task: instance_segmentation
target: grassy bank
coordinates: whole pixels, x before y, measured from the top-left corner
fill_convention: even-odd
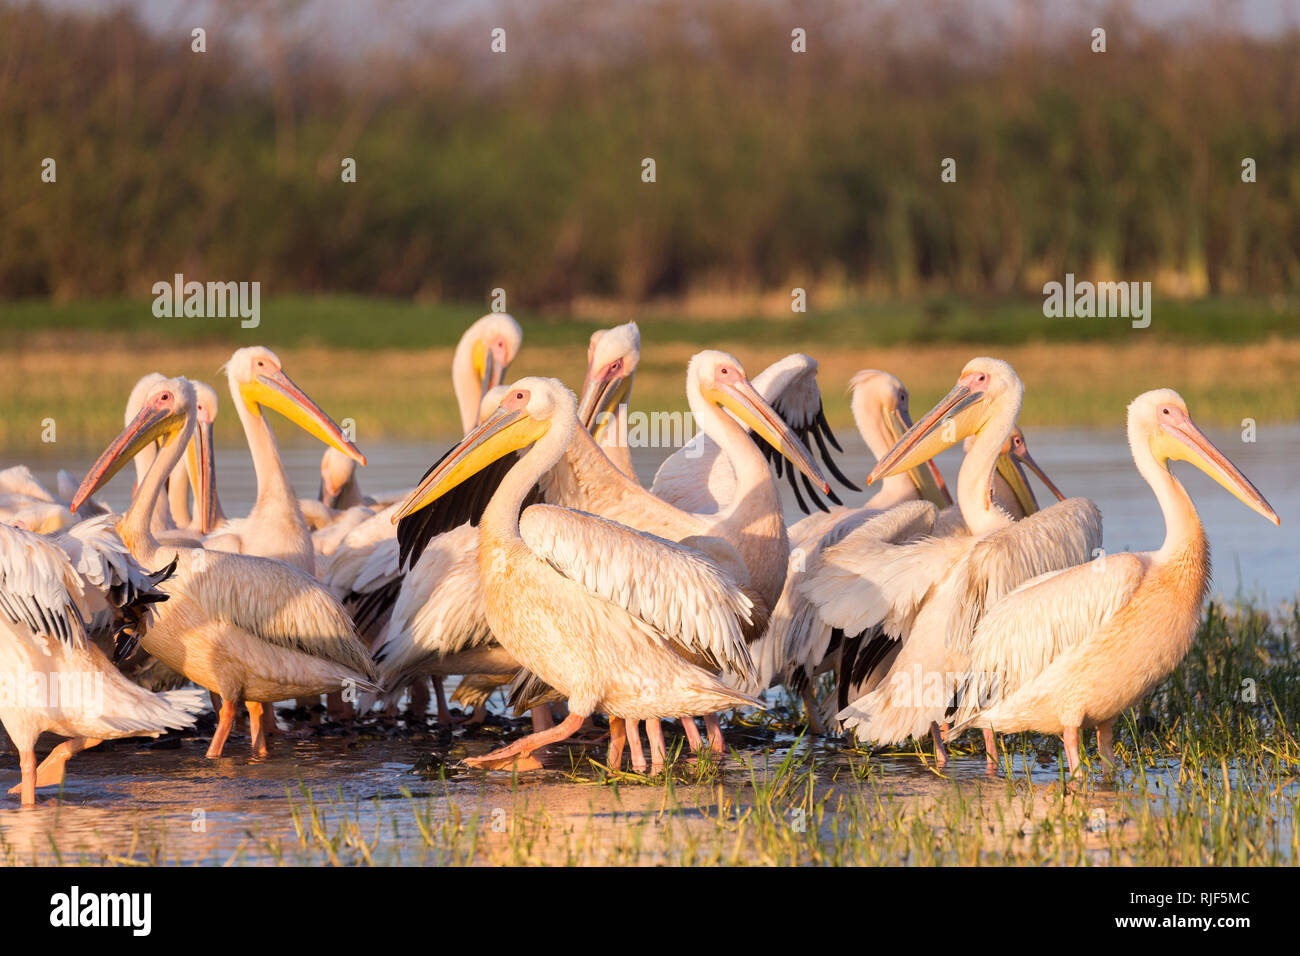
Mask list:
[[[944,394],[967,358],[988,353],[1010,360],[1027,384],[1023,424],[1121,426],[1126,403],[1140,391],[1157,386],[1176,387],[1207,424],[1236,424],[1248,416],[1262,423],[1300,420],[1300,307],[1285,301],[1217,300],[1158,308],[1151,329],[1135,330],[1122,320],[1046,320],[1030,303],[991,304],[942,300],[813,312],[798,318],[754,315],[725,318],[630,312],[581,319],[545,314],[520,314],[526,342],[512,373],[556,375],[576,388],[584,372],[586,340],[592,330],[634,316],[641,323],[644,349],[631,406],[647,410],[684,410],[684,369],[689,356],[705,345],[733,350],[752,374],[793,349],[818,358],[828,416],[837,428],[851,427],[844,391],[851,374],[866,366],[891,370],[909,384],[917,410]],[[22,302],[0,305],[0,330],[8,345],[7,373],[0,382],[0,446],[17,451],[39,444],[45,419],[54,418],[59,442],[99,445],[120,426],[124,398],[139,375],[154,370],[217,382],[221,366],[235,347],[262,343],[278,349],[290,372],[334,417],[356,419],[358,439],[447,437],[458,429],[448,374],[454,342],[482,309],[472,306],[433,306],[393,300],[334,298],[264,301],[260,327],[244,330],[232,319],[155,319],[144,301],[58,304]],[[237,421],[227,414],[218,421],[218,440],[238,442]]]

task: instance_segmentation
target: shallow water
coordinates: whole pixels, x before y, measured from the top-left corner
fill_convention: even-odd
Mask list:
[[[355,726],[347,736],[277,737],[269,758],[249,759],[246,735],[236,732],[221,760],[205,759],[206,739],[192,734],[150,741],[122,740],[79,755],[71,762],[61,795],[42,789],[36,808],[0,810],[0,864],[102,863],[245,864],[331,862],[460,863],[476,839],[502,844],[479,848],[475,859],[497,859],[523,850],[508,842],[507,831],[534,826],[544,817],[547,829],[540,845],[526,844],[527,861],[566,862],[574,847],[547,842],[566,832],[614,846],[635,845],[639,863],[665,859],[682,830],[700,839],[716,836],[716,820],[741,817],[757,800],[754,783],[770,778],[792,747],[817,758],[819,789],[848,788],[850,762],[834,742],[758,734],[732,726],[727,735],[733,750],[717,777],[701,784],[598,786],[599,773],[583,757],[603,760],[604,742],[549,748],[542,769],[513,778],[507,773],[460,772],[446,780],[413,773],[417,761],[431,753],[454,760],[501,745],[499,729],[414,734],[398,740]],[[956,758],[941,778],[910,754],[877,761],[872,792],[918,809],[951,793],[955,781],[975,793],[1003,788],[986,776],[983,757]],[[1029,765],[1017,759],[1015,771],[1045,793],[1060,774],[1054,757]],[[468,836],[445,842],[428,835],[451,820],[461,820]],[[0,787],[7,789],[19,780],[9,759],[0,763]],[[679,830],[670,835],[662,829],[666,810]],[[516,722],[512,735],[528,729]]]
[[[1198,509],[1211,544],[1214,572],[1213,593],[1230,599],[1241,595],[1276,604],[1293,600],[1300,591],[1300,537],[1294,529],[1300,518],[1300,424],[1260,427],[1254,442],[1243,442],[1240,430],[1210,430],[1210,438],[1256,485],[1281,516],[1281,528],[1270,525],[1189,464],[1175,464],[1175,472],[1186,485]],[[1090,496],[1102,510],[1107,551],[1155,549],[1163,541],[1164,525],[1154,497],[1134,467],[1123,429],[1039,429],[1027,435],[1031,453],[1065,494]],[[371,464],[361,472],[361,488],[372,493],[412,487],[452,439],[422,443],[361,443]],[[218,488],[228,514],[246,513],[256,490],[246,447],[218,449]],[[41,480],[53,487],[54,474],[62,467],[81,478],[101,449],[66,454],[57,446],[46,446],[27,457],[17,455],[10,461],[26,461]],[[298,494],[314,497],[319,488],[320,446],[295,445],[282,452]],[[865,479],[874,461],[856,436],[843,429],[839,435],[846,451],[836,459],[850,478]],[[133,478],[130,469],[124,470],[99,497],[116,508],[126,507]],[[656,448],[637,449],[632,454],[638,473],[647,484],[668,451]],[[937,461],[950,487],[954,489],[961,451],[950,448]],[[800,518],[792,496],[783,484],[788,520]],[[1050,495],[1031,477],[1040,505],[1048,504]],[[846,493],[842,496],[847,504],[859,503],[865,496]]]

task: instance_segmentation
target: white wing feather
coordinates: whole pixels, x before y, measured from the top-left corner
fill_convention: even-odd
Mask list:
[[[520,518],[520,535],[529,548],[554,568],[590,592],[625,610],[669,641],[705,658],[711,665],[749,679],[754,667],[743,637],[742,622],[749,622],[753,603],[719,566],[693,549],[585,513],[546,505],[533,505]]]
[[[961,704],[952,721],[959,725],[974,717],[981,709],[1004,700],[1038,676],[1061,654],[1104,626],[1128,602],[1139,587],[1145,573],[1145,563],[1139,555],[1122,553],[1070,568],[1041,575],[1021,585],[992,606],[978,624],[970,646],[969,671],[980,683],[964,685],[960,697]]]
[[[86,649],[87,643],[81,605],[84,595],[83,584],[65,553],[54,544],[40,536],[0,523],[0,612],[16,624],[23,624],[35,635],[54,638],[71,648]]]
[[[376,653],[383,685],[388,688],[401,685],[408,679],[420,675],[422,662],[490,643],[493,639],[487,622],[478,557],[478,530],[470,525],[462,525],[432,539],[405,577],[385,633]]]
[[[797,585],[801,594],[814,606],[826,624],[854,635],[882,623],[890,636],[899,636],[913,617],[935,581],[935,567],[947,565],[959,552],[950,539],[923,537],[933,525],[938,509],[927,501],[911,501],[898,506],[868,520],[848,533],[839,543],[823,548],[808,562],[808,572]]]

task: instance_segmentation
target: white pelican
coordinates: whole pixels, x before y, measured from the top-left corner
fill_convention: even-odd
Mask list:
[[[832,649],[832,631],[798,590],[803,576],[822,548],[840,541],[851,529],[895,506],[909,501],[928,500],[942,509],[953,503],[934,461],[928,461],[907,472],[884,478],[875,493],[858,507],[835,506],[826,512],[814,512],[788,528],[791,551],[786,580],[756,654],[756,681],[749,689],[758,693],[795,666],[802,665],[807,676],[814,675]],[[862,439],[875,459],[880,460],[911,427],[908,391],[899,379],[886,371],[862,370],[850,381],[850,409]],[[818,723],[807,680],[798,679],[809,707],[809,720]]]
[[[469,326],[458,341],[452,360],[452,383],[461,417],[463,434],[468,432],[477,423],[480,401],[487,391],[501,384],[510,365],[517,355],[522,343],[523,332],[517,321],[507,313],[492,312],[482,316]]]
[[[1080,731],[1095,726],[1101,759],[1108,768],[1113,762],[1114,719],[1156,687],[1184,659],[1197,630],[1210,581],[1210,555],[1205,533],[1191,499],[1169,467],[1171,461],[1188,461],[1276,526],[1280,518],[1257,489],[1195,426],[1180,395],[1162,388],[1139,395],[1128,407],[1127,437],[1138,470],[1154,492],[1166,524],[1166,538],[1158,551],[1107,554],[1086,565],[1040,576],[1020,586],[990,608],[976,630],[970,648],[970,671],[984,683],[967,682],[950,737],[971,726],[1002,733],[1033,731],[1062,735],[1070,773],[1080,765]]]
[[[276,442],[263,409],[275,409],[315,437],[365,465],[365,457],[343,435],[338,426],[283,372],[279,358],[270,350],[259,346],[237,349],[226,366],[232,400],[248,441],[257,479],[257,500],[247,517],[230,520],[203,539],[203,546],[209,551],[234,552],[283,560],[309,574],[315,574],[315,558],[310,533],[278,453]]]
[[[579,397],[578,416],[611,462],[632,481],[638,480],[631,462],[628,438],[627,400],[640,357],[640,329],[634,321],[608,329],[595,330],[590,337],[588,352],[588,367]]]
[[[43,534],[55,532],[72,524],[77,519],[67,507],[37,481],[27,466],[19,465],[0,470],[0,521]]]
[[[975,625],[987,609],[1015,587],[1036,575],[1084,563],[1101,544],[1101,517],[1094,504],[1080,497],[1060,502],[1016,522],[992,499],[993,472],[1020,410],[1024,387],[1007,362],[978,357],[967,364],[953,389],[876,464],[867,483],[913,468],[969,435],[977,436],[959,470],[957,500],[968,535],[926,536],[926,523],[933,527],[935,507],[927,502],[906,503],[862,524],[815,558],[799,587],[827,623],[855,635],[879,625],[898,644],[880,662],[866,684],[874,689],[841,711],[838,718],[861,738],[890,744],[932,732],[938,764],[947,762],[938,726],[949,708]]]
[[[367,600],[367,595],[401,578],[391,510],[377,510],[354,523],[355,527],[338,542],[332,535],[321,535],[321,545],[331,550],[330,560],[320,562],[321,578],[339,598],[354,597],[344,604]],[[462,434],[468,432],[479,420],[480,407],[491,390],[498,387],[521,346],[523,333],[517,322],[508,313],[488,313],[473,323],[460,337],[453,357],[452,370],[453,389],[462,420]],[[322,501],[328,481],[325,476],[326,464],[322,461]],[[396,592],[390,589],[388,607]],[[393,502],[385,502],[386,508],[391,509]]]
[[[473,552],[475,537],[442,533],[448,521],[446,514],[434,512],[409,520],[399,532],[406,560],[419,556],[395,607],[381,653],[381,668],[399,679],[432,667],[436,673],[473,673],[510,674],[511,657],[498,651],[481,614],[470,613],[482,604]],[[737,507],[706,515],[690,514],[656,497],[617,469],[584,428],[574,428],[560,461],[538,482],[548,502],[613,520],[633,529],[690,546],[713,559],[756,604],[748,636],[757,637],[767,616],[765,600],[752,589],[746,556],[768,542],[757,542],[746,513]],[[704,352],[693,358],[688,373],[688,392],[700,426],[736,460],[735,472],[745,477],[756,473],[769,487],[774,508],[779,508],[779,496],[764,456],[738,423],[719,409],[727,408],[784,457],[824,489],[827,485],[803,444],[753,388],[736,359],[726,353]],[[623,397],[615,390],[606,390],[584,410],[593,421]],[[664,753],[662,730],[653,722],[648,728],[654,767],[661,766]],[[715,751],[724,744],[714,715],[705,717]],[[689,718],[684,722],[692,748],[700,748],[698,729]],[[453,510],[451,520],[478,520],[473,505],[468,511]],[[480,511],[494,485],[475,496]],[[509,468],[494,465],[497,479]],[[644,769],[634,748],[634,767]],[[469,653],[488,656],[467,659]]]
[[[255,754],[265,752],[264,704],[294,697],[308,697],[339,690],[349,684],[361,689],[375,690],[373,666],[345,611],[312,576],[285,562],[242,554],[161,545],[151,530],[150,519],[168,476],[182,457],[194,431],[196,397],[192,385],[183,378],[161,380],[148,390],[136,417],[105,451],[86,476],[74,500],[74,506],[109,480],[127,461],[158,440],[162,446],[116,529],[134,558],[147,568],[177,561],[176,572],[160,587],[169,597],[140,643],[151,656],[222,698],[219,722],[207,756],[219,757],[232,727],[238,702],[248,703]],[[205,475],[200,472],[200,502],[206,497]]]
[[[624,743],[623,720],[711,713],[738,705],[762,706],[757,700],[726,687],[708,670],[688,661],[684,655],[699,655],[715,666],[747,671],[749,658],[741,630],[752,604],[715,564],[697,552],[591,515],[549,505],[534,505],[519,513],[535,484],[561,459],[576,427],[576,400],[570,391],[554,379],[526,378],[515,383],[496,410],[433,468],[396,514],[400,520],[420,511],[497,460],[531,444],[503,477],[481,516],[478,551],[488,626],[503,647],[523,667],[567,698],[570,712],[563,722],[483,757],[466,760],[470,766],[501,767],[572,734],[588,716],[600,710],[611,717],[610,762],[617,767]]]
[[[879,627],[854,635],[829,627],[802,593],[803,578],[823,548],[830,547],[863,522],[882,513],[871,509],[871,501],[861,509],[832,509],[830,514],[813,514],[791,527],[792,554],[789,575],[768,630],[755,652],[758,681],[770,681],[784,671],[792,689],[801,689],[810,710],[809,722],[813,732],[822,732],[823,720],[839,725],[835,715],[874,686],[899,647]],[[1017,426],[999,454],[993,474],[992,499],[1014,521],[1038,511],[1038,505],[1021,464],[1034,471],[1059,501],[1067,500],[1030,454],[1023,432]],[[875,526],[891,543],[900,544],[923,537],[957,536],[970,534],[958,508],[950,506],[939,513],[931,525],[928,515],[922,516],[919,525],[915,513],[901,512],[897,517],[901,523],[881,522]],[[895,474],[881,483],[907,482],[891,494],[886,486],[873,498],[888,501],[897,494],[904,503],[908,491],[938,505],[949,498],[939,473],[914,469],[906,475]],[[837,675],[835,694],[824,702],[832,708],[829,714],[814,713],[811,678],[833,667]],[[877,453],[875,443],[868,442],[878,461],[893,444],[889,442]],[[899,437],[912,423],[904,415],[905,427],[898,432]],[[967,452],[974,439],[966,439]]]
[[[125,678],[86,634],[91,619],[101,623],[109,639],[117,626],[132,627],[149,614],[148,603],[159,597],[137,567],[143,587],[128,594],[118,590],[119,606],[113,607],[108,586],[98,586],[83,576],[54,541],[0,524],[0,722],[19,752],[22,781],[8,792],[20,793],[22,806],[35,805],[36,788],[57,785],[63,782],[66,763],[74,754],[107,740],[133,736],[156,736],[169,729],[189,728],[205,702],[203,693],[195,689],[153,694]],[[44,731],[71,738],[56,746],[38,768],[33,748]],[[140,615],[129,621],[120,616]]]
[[[167,497],[171,518],[177,528],[185,530],[198,539],[226,520],[215,485],[215,455],[213,439],[213,430],[219,404],[216,390],[201,381],[191,380],[196,396],[196,418],[195,431],[184,460],[175,467],[167,482]],[[200,508],[197,492],[193,496],[194,504],[191,509],[191,490],[198,487],[198,480],[194,477],[200,469],[206,472],[210,481],[206,508]]]
[[[753,378],[753,387],[790,427],[808,449],[816,447],[828,471],[845,487],[854,492],[861,490],[842,473],[832,458],[828,444],[838,450],[842,450],[826,422],[816,378],[818,363],[802,353],[792,353],[769,366]],[[698,513],[718,511],[737,503],[736,475],[729,459],[707,434],[697,434],[691,441],[668,458],[657,471],[651,488],[656,494],[686,510]],[[823,510],[827,507],[810,481],[798,479],[793,469],[784,468],[780,455],[764,443],[762,452],[770,459],[778,477],[785,472],[799,508],[806,514],[811,511],[804,499],[805,493],[817,508]],[[784,564],[775,574],[775,589],[770,596],[774,600],[779,591]],[[834,493],[827,489],[822,493],[834,504],[843,504]]]

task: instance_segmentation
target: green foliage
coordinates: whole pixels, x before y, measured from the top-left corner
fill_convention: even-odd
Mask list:
[[[35,5],[0,6],[0,296],[144,296],[154,282],[180,271],[193,278],[259,280],[267,297],[326,291],[476,301],[502,285],[516,308],[595,298],[635,301],[807,287],[824,304],[865,295],[1034,293],[1065,274],[1152,281],[1170,294],[1294,291],[1300,273],[1300,168],[1293,162],[1300,115],[1294,108],[1300,35],[1252,38],[1211,22],[1155,31],[1116,7],[1106,11],[1113,48],[1098,56],[1069,28],[1028,31],[1023,40],[973,26],[984,11],[947,10],[958,44],[931,22],[928,7],[872,10],[832,3],[799,4],[810,52],[789,52],[790,8],[730,0],[604,6],[584,0],[550,0],[516,11],[509,55],[491,55],[479,19],[420,35],[414,51],[385,51],[381,68],[285,35],[278,46],[247,40],[267,32],[265,8],[227,9],[206,54],[191,54],[187,38],[150,33],[127,12],[99,15],[50,11]],[[1243,156],[1258,161],[1258,183],[1239,181]],[[958,182],[940,183],[939,162],[956,158]],[[57,159],[58,183],[40,182],[40,161]],[[357,159],[357,183],[340,182],[342,158]],[[657,183],[640,182],[641,160],[657,160]]]

